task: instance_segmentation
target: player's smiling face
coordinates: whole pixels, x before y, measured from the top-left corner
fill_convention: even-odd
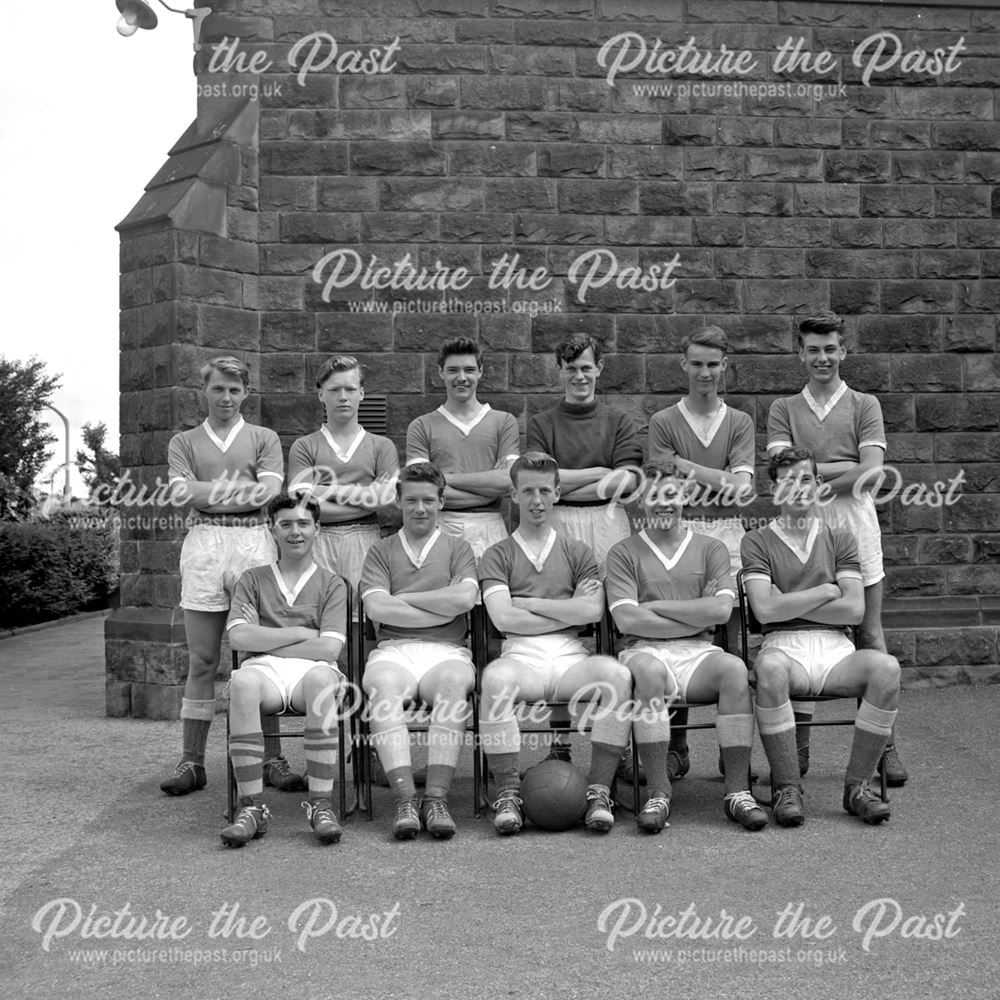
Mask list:
[[[439,373],[444,382],[449,401],[465,403],[475,398],[482,373],[482,369],[476,359],[475,355],[452,355],[445,359],[444,366],[439,368]]]
[[[559,497],[559,489],[552,473],[523,470],[518,473],[517,484],[512,486],[511,497],[518,507],[521,522],[537,527],[544,526],[551,518],[553,507]]]
[[[720,388],[724,389],[724,374],[728,361],[725,355],[720,349],[700,344],[690,344],[680,363],[688,377],[689,389],[692,394],[708,396],[719,392]]]
[[[281,556],[292,556],[299,558],[307,556],[312,550],[318,528],[311,512],[304,506],[298,506],[294,508],[284,508],[276,512],[271,527],[271,531],[279,550]]]
[[[685,483],[673,476],[658,476],[648,481],[644,489],[643,504],[648,526],[654,529],[667,531],[677,527],[680,523],[683,511],[685,490]]]
[[[356,419],[360,403],[364,397],[364,391],[361,385],[361,373],[357,368],[352,370],[332,372],[318,392],[319,398],[325,407],[327,420],[332,423],[349,423]]]
[[[230,376],[213,368],[203,390],[208,404],[209,416],[213,421],[223,424],[235,422],[239,417],[241,406],[249,393],[238,376]]]
[[[823,334],[807,333],[802,336],[802,345],[799,350],[799,356],[805,366],[809,380],[825,384],[836,381],[839,376],[839,365],[846,356],[846,350],[838,333]]]
[[[589,347],[576,358],[567,362],[560,362],[560,381],[563,388],[565,401],[571,403],[589,403],[594,399],[598,379],[603,369],[603,362],[595,362],[593,350]]]
[[[443,506],[443,500],[439,495],[437,487],[431,482],[403,482],[397,503],[402,513],[403,525],[409,535],[419,537],[431,534],[435,527],[439,513]]]
[[[783,513],[798,516],[806,515],[812,510],[821,480],[814,470],[813,463],[807,459],[779,469],[773,486],[774,502],[781,507]]]

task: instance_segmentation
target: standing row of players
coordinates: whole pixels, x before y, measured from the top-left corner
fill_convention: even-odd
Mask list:
[[[176,435],[169,450],[172,488],[187,499],[196,519],[182,552],[182,597],[192,661],[184,701],[184,759],[162,788],[176,795],[204,786],[204,746],[214,709],[214,680],[220,641],[234,581],[243,568],[273,559],[261,505],[281,487],[281,449],[272,431],[243,423],[239,410],[247,394],[248,372],[236,359],[217,359],[204,370],[209,417],[201,427]],[[810,381],[801,395],[773,404],[769,432],[769,451],[806,443],[823,460],[818,468],[839,499],[819,515],[846,517],[861,542],[865,592],[864,646],[884,649],[879,620],[881,570],[878,530],[870,497],[852,498],[852,484],[866,469],[881,462],[885,443],[877,400],[849,390],[837,373],[845,348],[836,317],[820,317],[802,324],[800,350]],[[602,365],[598,344],[587,338],[571,338],[556,349],[565,398],[529,422],[528,447],[555,455],[562,490],[553,515],[560,531],[590,544],[602,568],[610,546],[631,532],[624,511],[604,499],[617,488],[630,493],[641,454],[636,420],[595,398]],[[519,450],[515,418],[479,402],[476,391],[483,364],[475,344],[461,339],[444,346],[438,359],[448,398],[442,407],[413,421],[407,433],[408,462],[434,461],[448,476],[440,528],[450,537],[465,537],[479,557],[490,543],[507,536],[498,504],[509,487],[508,470]],[[386,502],[384,492],[370,487],[390,481],[397,463],[392,442],[362,430],[356,417],[363,392],[362,371],[353,359],[333,358],[319,375],[319,393],[328,417],[322,429],[295,442],[290,453],[289,483],[310,486],[323,496],[316,562],[358,583],[364,553],[378,537],[374,508]],[[687,513],[698,531],[724,539],[736,569],[742,528],[720,493],[752,489],[754,448],[751,418],[726,406],[717,395],[726,365],[726,340],[720,329],[709,328],[685,342],[681,363],[689,377],[689,393],[680,403],[655,415],[650,424],[650,459],[669,463],[703,487],[697,506]],[[269,747],[264,772],[269,783],[288,787],[299,783],[275,748]],[[670,743],[670,776],[681,777],[689,765],[682,735]],[[889,780],[906,780],[900,768]],[[880,768],[896,763],[887,755]]]

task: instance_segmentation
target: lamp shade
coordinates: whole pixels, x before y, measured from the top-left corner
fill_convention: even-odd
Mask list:
[[[122,16],[119,20],[117,29],[123,36],[129,36],[135,33],[138,28],[150,30],[156,27],[158,22],[156,14],[143,0],[116,0],[116,5]]]

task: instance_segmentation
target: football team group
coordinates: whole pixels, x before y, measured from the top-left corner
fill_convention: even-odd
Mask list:
[[[354,357],[332,356],[317,375],[324,425],[291,444],[286,471],[277,433],[242,419],[250,372],[236,357],[215,357],[201,371],[209,415],[201,425],[173,436],[169,448],[170,490],[190,514],[179,567],[190,665],[182,706],[182,760],[160,789],[175,797],[202,789],[222,637],[247,656],[230,680],[230,757],[237,782],[238,812],[220,837],[239,847],[268,831],[264,786],[308,792],[303,805],[313,834],[324,844],[339,841],[342,829],[332,803],[339,754],[337,719],[347,680],[337,664],[347,640],[349,583],[378,633],[360,679],[380,774],[394,798],[392,833],[398,839],[455,834],[447,798],[468,726],[470,694],[479,691],[481,740],[495,787],[494,828],[500,836],[519,833],[522,823],[519,704],[589,698],[590,766],[585,825],[602,834],[614,827],[613,781],[639,767],[649,793],[634,815],[640,831],[659,833],[671,814],[671,787],[690,767],[682,702],[715,703],[726,818],[751,831],[765,828],[769,817],[749,788],[755,725],[770,766],[772,820],[784,827],[801,826],[814,696],[856,697],[858,707],[844,779],[843,808],[870,825],[888,820],[891,808],[869,785],[877,770],[893,786],[908,779],[893,738],[901,672],[882,635],[882,542],[871,488],[885,457],[886,439],[878,400],[848,387],[839,372],[846,350],[841,319],[826,313],[801,322],[796,342],[808,383],[799,394],[772,402],[767,423],[768,485],[755,485],[755,430],[751,416],[724,403],[728,344],[724,331],[710,325],[685,339],[679,362],[689,381],[686,396],[650,418],[645,462],[639,420],[596,394],[603,367],[600,345],[587,336],[569,337],[555,351],[564,398],[530,418],[523,452],[516,418],[477,399],[484,361],[476,343],[460,338],[443,344],[437,360],[447,399],[409,424],[402,469],[393,442],[359,425],[365,371]],[[469,613],[480,602],[503,642],[478,678],[466,639]],[[415,700],[430,706],[426,775],[418,798],[405,710]],[[289,711],[305,715],[305,776],[294,773],[281,752],[275,717]],[[739,585],[763,634],[750,676],[737,648]],[[613,620],[618,656],[592,652],[579,633],[608,612]],[[746,532],[748,503],[770,489],[774,516]],[[379,511],[398,507],[401,529],[381,538]],[[556,736],[549,755],[569,759],[571,745]],[[518,526],[508,533],[503,499]]]

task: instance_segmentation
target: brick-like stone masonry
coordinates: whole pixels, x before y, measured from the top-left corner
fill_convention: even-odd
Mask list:
[[[964,469],[963,497],[952,507],[906,506],[898,495],[882,504],[889,636],[909,686],[1000,678],[1000,378],[996,317],[1000,300],[1000,11],[976,7],[714,0],[215,0],[195,62],[200,114],[121,228],[121,452],[124,467],[149,488],[163,475],[168,437],[200,420],[197,366],[222,350],[247,358],[255,377],[247,415],[277,429],[285,444],[318,425],[312,374],[331,352],[355,352],[368,367],[368,391],[389,395],[389,431],[400,446],[408,420],[442,401],[433,354],[442,338],[468,333],[488,351],[482,398],[525,419],[554,399],[553,344],[570,331],[592,332],[609,352],[601,388],[643,419],[676,400],[686,384],[675,355],[682,336],[710,321],[728,330],[732,344],[727,401],[755,417],[760,463],[769,403],[802,387],[802,369],[791,351],[797,315],[827,307],[847,316],[852,348],[843,370],[849,384],[880,396],[889,435],[889,456],[904,484],[946,482]],[[176,715],[187,662],[176,569],[181,531],[144,508],[123,534],[123,609],[108,622],[108,713],[161,716]],[[466,268],[471,283],[453,298],[505,301],[508,311],[489,314],[391,312],[440,293],[363,289],[358,282],[325,295],[312,270],[325,255],[344,247],[389,266],[409,254],[415,267]],[[757,66],[749,75],[678,76],[631,70],[609,85],[600,47],[623,33],[663,51],[692,42],[706,58],[747,49]],[[863,85],[851,55],[862,40],[889,31],[905,53],[962,45],[955,68],[935,75],[889,67]],[[571,263],[596,247],[642,272],[680,255],[671,288],[594,288],[580,301]],[[299,81],[289,59],[297,42],[318,31],[337,42],[337,57]],[[827,75],[772,70],[775,52],[790,37],[807,53],[829,52],[837,67]],[[490,289],[493,263],[505,255],[551,279],[542,291]],[[697,91],[693,84],[785,84],[785,93]],[[688,94],[642,91],[641,85],[682,84]],[[332,54],[329,42],[313,54],[313,67]]]

